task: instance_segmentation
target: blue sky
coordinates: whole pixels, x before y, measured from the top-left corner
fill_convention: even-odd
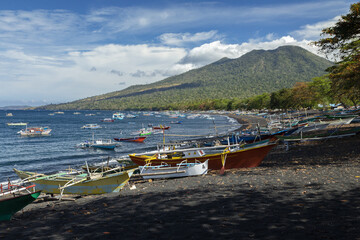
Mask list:
[[[321,29],[331,26],[343,15],[348,14],[350,5],[356,1],[339,0],[265,1],[244,1],[184,1],[157,0],[147,1],[125,0],[31,0],[2,0],[0,6],[0,106],[17,105],[39,105],[66,102],[123,89],[132,85],[151,83],[211,63],[223,57],[236,58],[254,49],[274,49],[283,45],[295,45],[303,47],[316,54],[320,54],[316,48],[308,43],[320,38]]]

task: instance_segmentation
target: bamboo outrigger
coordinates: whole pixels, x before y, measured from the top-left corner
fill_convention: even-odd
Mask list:
[[[133,173],[137,168],[127,170],[123,170],[122,167],[118,167],[102,172],[92,173],[88,171],[87,173],[77,172],[63,172],[50,175],[40,174],[33,172],[22,171],[14,168],[15,173],[22,179],[22,183],[31,182],[35,184],[37,189],[42,190],[42,192],[52,194],[61,194],[59,195],[67,194],[88,195],[109,193],[112,192],[119,192],[129,180]]]

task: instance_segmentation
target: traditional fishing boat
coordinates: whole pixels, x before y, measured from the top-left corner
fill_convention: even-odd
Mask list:
[[[344,130],[336,129],[331,130],[326,132],[321,132],[317,134],[305,135],[302,134],[293,136],[278,136],[276,137],[286,142],[297,142],[295,141],[302,142],[307,141],[322,140],[330,138],[340,138],[352,136],[356,135],[360,133],[360,127],[356,127],[358,128],[352,128]]]
[[[5,190],[1,184],[0,188],[0,221],[10,220],[15,213],[23,208],[37,199],[41,192],[42,191],[35,191],[35,185],[27,186],[10,185],[10,182]]]
[[[110,118],[105,118],[100,121],[104,122],[114,122],[114,119]]]
[[[31,182],[35,184],[37,189],[42,190],[42,192],[52,194],[61,194],[59,195],[67,194],[88,195],[101,194],[113,192],[119,192],[129,180],[133,173],[138,168],[134,168],[124,171],[122,167],[118,167],[107,171],[94,173],[88,172],[83,173],[75,171],[67,172],[62,172],[50,175],[36,173],[18,170],[14,168],[15,173],[21,178],[23,183]]]
[[[224,168],[228,169],[235,168],[242,168],[255,167],[259,165],[268,153],[277,143],[269,140],[243,145],[242,144],[224,145],[209,147],[193,148],[177,149],[166,151],[156,151],[145,153],[133,154],[129,154],[130,159],[139,166],[143,166],[150,162],[154,165],[160,165],[164,162],[171,166],[175,166],[185,160],[189,162],[193,162],[197,161],[204,162],[208,160],[209,169],[218,170]],[[209,150],[209,153],[204,152]]]
[[[33,137],[44,136],[48,136],[52,135],[49,133],[53,130],[47,127],[26,127],[26,128],[19,131],[18,133],[22,136]]]
[[[152,166],[150,162],[144,166],[139,166],[140,173],[138,174],[145,179],[173,178],[193,176],[203,175],[207,173],[208,169],[208,159],[204,162],[197,161],[193,163],[189,163],[185,160],[173,167],[165,163],[157,166]]]
[[[25,126],[28,124],[23,122],[18,122],[16,123],[7,123],[8,126]]]
[[[131,133],[131,135],[135,135],[142,136],[151,135],[153,132],[152,128],[142,128],[138,131],[134,131],[136,132]]]
[[[112,117],[112,118],[116,120],[120,120],[124,119],[125,116],[123,116],[125,115],[119,112],[115,113],[114,113]]]
[[[114,143],[111,139],[98,139],[96,140],[90,140],[83,142],[78,145],[78,147],[83,148],[97,148],[110,150],[114,150],[118,145],[115,141]]]
[[[140,143],[145,142],[143,141],[147,138],[145,136],[141,136],[139,137],[123,138],[114,138],[115,142],[116,141],[122,142],[120,141],[129,142],[135,142]]]
[[[101,126],[97,124],[86,124],[80,128],[85,129],[97,129],[101,128]]]
[[[161,125],[157,126],[153,126],[152,129],[157,130],[166,130],[170,129],[170,126],[166,126]]]

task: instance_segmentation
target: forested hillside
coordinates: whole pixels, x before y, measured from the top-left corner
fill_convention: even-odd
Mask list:
[[[321,76],[325,74],[325,69],[333,65],[330,61],[313,54],[302,48],[294,46],[284,46],[273,50],[254,50],[236,59],[223,58],[218,61],[203,67],[147,85],[141,85],[133,86],[123,90],[84,99],[64,104],[42,106],[43,109],[118,109],[158,110],[167,109],[186,109],[190,106],[212,99],[242,99],[265,93],[269,93],[294,86],[295,82],[310,82],[312,78]]]

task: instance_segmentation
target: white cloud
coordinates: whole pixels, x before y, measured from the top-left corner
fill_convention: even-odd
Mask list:
[[[308,24],[304,26],[302,26],[300,30],[292,31],[294,32],[290,33],[300,38],[312,40],[316,40],[319,39],[322,32],[322,29],[330,27],[335,25],[335,23],[339,21],[340,17],[341,16],[337,16],[327,21],[322,21],[315,24]]]
[[[280,46],[289,45],[293,45],[302,47],[315,54],[319,55],[317,47],[310,45],[310,41],[306,40],[298,41],[294,38],[290,36],[285,36],[280,38],[267,41],[262,38],[258,39],[252,39],[247,42],[240,44],[225,44],[219,41],[215,41],[210,43],[204,44],[198,47],[191,49],[187,55],[182,59],[181,63],[186,64],[190,64],[196,67],[200,67],[218,60],[224,57],[231,58],[237,58],[252,50],[260,49],[269,50],[278,48]]]
[[[162,43],[168,45],[182,46],[186,44],[187,43],[196,43],[204,41],[215,38],[217,33],[217,31],[213,30],[212,31],[206,32],[201,32],[193,34],[189,33],[170,33],[162,34],[159,38]]]
[[[181,69],[177,66],[177,62],[186,55],[186,51],[181,48],[159,47],[144,45],[124,45],[108,44],[86,51],[71,52],[62,58],[57,59],[59,64],[54,64],[54,59],[49,60],[45,58],[41,59],[43,61],[35,61],[39,57],[29,55],[19,51],[15,53],[0,53],[5,59],[6,65],[0,63],[0,71],[4,73],[7,72],[6,76],[0,76],[0,81],[5,82],[0,90],[0,102],[4,102],[8,99],[13,98],[14,90],[22,93],[16,97],[21,101],[30,101],[35,96],[41,96],[42,99],[47,99],[48,103],[55,102],[62,102],[74,100],[86,97],[119,90],[131,85],[148,83],[161,80],[170,73],[175,74],[180,73]],[[16,62],[16,68],[10,66]],[[133,73],[139,73],[134,76]]]
[[[234,44],[235,40],[243,36],[225,36],[227,26],[231,25],[231,31],[241,31],[241,26],[247,27],[248,23],[268,23],[274,21],[301,19],[323,19],[323,16],[338,15],[341,8],[348,12],[348,4],[341,1],[320,1],[313,3],[266,5],[260,7],[226,6],[222,2],[181,5],[172,4],[162,8],[117,7],[105,8],[83,14],[79,14],[66,10],[0,11],[0,82],[3,83],[0,89],[0,104],[10,99],[19,98],[21,102],[32,101],[62,102],[122,89],[130,85],[149,83],[211,63],[224,57],[237,58],[254,49],[274,49],[283,45],[297,45],[317,54],[317,48],[308,44],[310,40],[318,37],[321,29],[336,21],[336,18],[310,25],[306,25],[286,36],[271,32],[261,38],[251,39],[242,43]],[[206,32],[210,25],[213,30]],[[196,34],[196,29],[200,29]]]

